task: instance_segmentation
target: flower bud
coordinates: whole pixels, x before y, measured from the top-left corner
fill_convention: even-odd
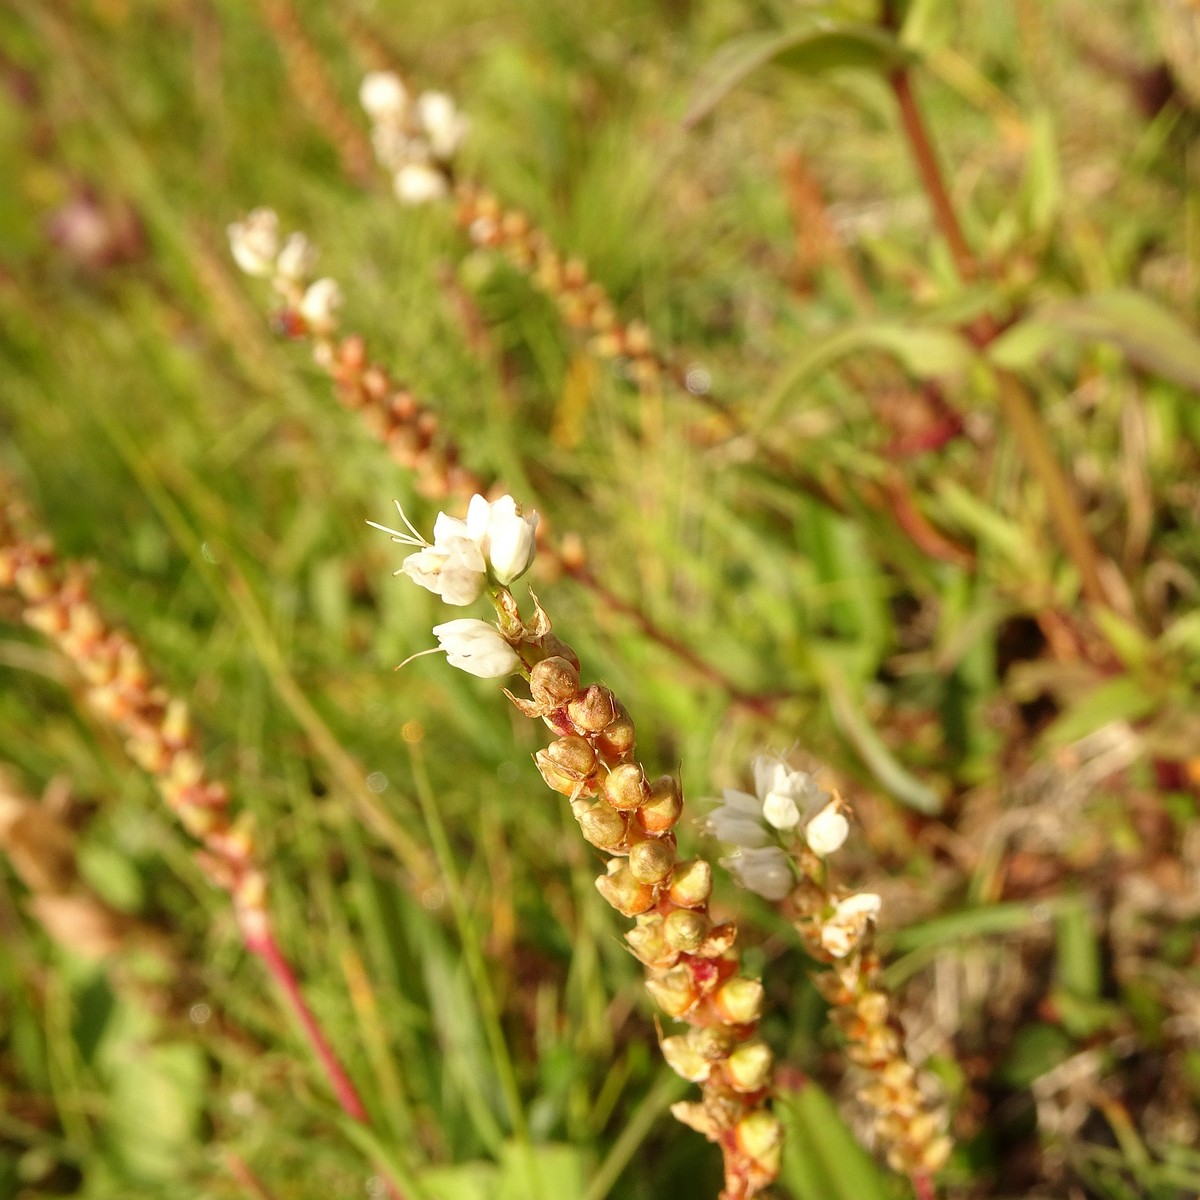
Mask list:
[[[485,539],[487,560],[493,576],[498,582],[507,586],[524,574],[532,564],[536,550],[535,533],[539,518],[536,512],[524,515],[511,496],[503,496],[489,506]]]
[[[317,260],[317,250],[305,235],[297,232],[290,235],[285,241],[278,255],[275,266],[276,276],[291,283],[301,284],[310,277]]]
[[[638,917],[636,926],[625,933],[625,938],[636,957],[646,965],[666,964],[664,960],[675,960],[675,955],[666,944],[663,932],[663,918],[656,913],[647,913]]]
[[[660,1046],[664,1059],[676,1074],[691,1082],[702,1083],[707,1080],[712,1070],[712,1062],[696,1052],[686,1034],[666,1038],[661,1041]]]
[[[649,978],[646,982],[646,987],[662,1010],[668,1015],[674,1017],[682,1017],[698,1002],[698,996],[689,971],[685,966],[677,966],[659,975]]]
[[[779,1173],[783,1142],[783,1129],[780,1121],[765,1109],[757,1109],[740,1119],[735,1130],[735,1142],[739,1151],[761,1169],[763,1173],[773,1178]]]
[[[603,801],[599,802],[585,809],[578,817],[582,833],[589,843],[601,849],[613,852],[619,851],[624,845],[627,827],[626,818]]]
[[[701,908],[707,901],[712,891],[712,876],[710,864],[704,860],[697,859],[677,864],[672,878],[669,895],[672,902],[684,908]]]
[[[731,1087],[736,1091],[743,1093],[757,1092],[770,1084],[774,1059],[770,1048],[761,1040],[754,1040],[742,1044],[733,1051],[725,1062],[725,1071]]]
[[[567,710],[569,718],[574,726],[583,733],[596,733],[602,730],[613,721],[616,715],[616,701],[611,691],[601,685],[592,684],[568,703]]]
[[[721,1018],[729,1024],[746,1025],[754,1023],[761,1017],[764,995],[763,985],[758,981],[739,976],[735,976],[723,984],[713,997],[713,1004]]]
[[[624,811],[638,809],[646,799],[649,792],[644,776],[642,767],[636,763],[626,763],[613,768],[604,780],[603,789],[605,797],[614,808]]]
[[[729,1031],[719,1026],[712,1026],[704,1028],[693,1028],[687,1035],[694,1050],[702,1057],[711,1062],[719,1061],[727,1057],[735,1044],[735,1038]]]
[[[672,910],[664,919],[663,934],[667,946],[672,950],[691,953],[696,951],[702,945],[710,927],[710,921],[704,914],[685,908]]]
[[[554,656],[545,659],[533,666],[530,676],[530,687],[532,698],[538,703],[547,707],[559,707],[577,695],[579,684],[578,670],[563,657]]]
[[[877,991],[867,991],[858,997],[855,1007],[858,1014],[868,1025],[877,1026],[885,1023],[889,1013],[889,998],[885,993]]]
[[[660,883],[669,877],[675,862],[674,848],[659,839],[635,843],[629,850],[629,870],[639,882],[651,885]]]
[[[619,759],[632,752],[635,745],[635,728],[632,720],[619,701],[617,707],[617,714],[612,722],[606,726],[598,738],[598,746],[602,752],[612,759]]]
[[[839,801],[836,797],[822,808],[818,814],[809,821],[805,829],[805,838],[810,849],[820,857],[825,857],[839,849],[844,844],[849,831],[849,823],[840,810]]]
[[[573,798],[583,795],[587,790],[586,777],[581,779],[576,773],[559,766],[553,760],[548,750],[538,750],[535,755],[535,762],[544,781],[551,789]]]
[[[649,797],[639,809],[639,819],[644,828],[651,833],[664,833],[675,825],[682,810],[682,799],[677,782],[672,776],[664,775],[658,779],[651,785]]]
[[[567,773],[583,779],[593,773],[596,763],[596,756],[591,746],[585,739],[575,736],[568,736],[559,739],[549,745],[546,752],[551,761]]]
[[[637,880],[623,862],[614,859],[609,864],[609,873],[596,879],[596,886],[607,902],[627,917],[632,917],[649,910],[655,903],[654,891],[652,887]]]

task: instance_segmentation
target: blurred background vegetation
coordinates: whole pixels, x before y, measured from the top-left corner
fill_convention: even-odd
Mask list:
[[[755,751],[793,751],[840,783],[859,818],[842,866],[848,883],[884,894],[882,939],[915,1054],[947,1092],[958,1149],[941,1182],[948,1196],[1181,1197],[1200,1195],[1200,749],[1198,296],[1200,11],[1186,0],[915,1],[891,14],[978,273],[963,280],[922,191],[885,76],[862,46],[877,6],[777,0],[594,0],[589,4],[271,0],[8,0],[0,25],[0,456],[66,555],[96,563],[95,590],[204,727],[211,765],[257,819],[282,937],[373,1115],[369,1131],[343,1120],[186,840],[116,740],[75,703],[78,686],[0,597],[0,761],[18,786],[67,814],[87,883],[144,931],[100,963],[32,921],[21,883],[0,863],[0,1196],[381,1196],[373,1162],[395,1160],[436,1198],[715,1196],[718,1156],[665,1112],[686,1089],[662,1064],[638,969],[592,882],[599,863],[529,760],[539,741],[494,689],[429,658],[390,669],[430,643],[438,602],[391,579],[395,549],[364,526],[398,499],[423,529],[438,511],[336,401],[306,352],[273,333],[262,297],[230,264],[223,228],[259,203],[311,235],[346,292],[345,321],[439,414],[474,469],[541,510],[554,535],[577,534],[604,584],[717,670],[703,674],[569,578],[533,579],[557,626],[636,719],[644,758],[681,773],[693,812],[682,838],[707,850],[702,799],[740,782]],[[355,93],[367,69],[452,92],[473,121],[464,170],[531,215],[687,368],[706,372],[724,415],[677,390],[642,395],[592,355],[515,269],[465,243],[443,210],[401,210],[374,169]],[[720,906],[738,918],[766,986],[790,1140],[781,1194],[861,1200],[912,1194],[856,1147],[852,1081],[786,922],[767,905],[722,883]],[[1094,541],[1100,593],[1089,597],[1001,401],[1003,371],[1019,379]],[[453,876],[399,862],[362,813],[384,810],[434,862],[422,793],[453,848]],[[723,70],[799,30],[802,41],[724,94]],[[515,1122],[504,1095],[512,1073],[525,1113]],[[843,42],[814,20],[858,23]]]

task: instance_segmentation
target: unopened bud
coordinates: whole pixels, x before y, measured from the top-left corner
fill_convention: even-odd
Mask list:
[[[686,1034],[664,1038],[660,1044],[664,1059],[676,1074],[691,1082],[701,1083],[707,1080],[712,1070],[712,1062],[696,1052]]]
[[[725,1064],[727,1078],[735,1091],[746,1093],[756,1092],[769,1085],[771,1078],[774,1058],[770,1049],[763,1041],[756,1040],[744,1043],[731,1053]]]
[[[654,891],[652,887],[637,880],[621,860],[613,860],[609,865],[609,874],[596,879],[596,887],[607,902],[627,917],[632,917],[649,910],[655,902]]]
[[[552,656],[539,662],[532,667],[530,675],[530,687],[532,698],[538,703],[547,707],[559,707],[577,695],[579,684],[578,670],[564,657]]]
[[[765,1109],[757,1109],[741,1119],[735,1128],[735,1140],[738,1150],[758,1166],[764,1173],[773,1178],[777,1175],[780,1167],[783,1141],[783,1129],[780,1121]]]
[[[646,981],[646,987],[662,1010],[668,1015],[674,1017],[682,1017],[698,1002],[698,995],[689,971],[685,966],[678,966]]]
[[[856,1002],[856,1009],[858,1014],[868,1025],[877,1026],[886,1022],[889,1012],[889,999],[885,993],[877,991],[868,991],[861,995]]]
[[[595,767],[596,761],[595,753],[589,743],[581,737],[567,736],[557,740],[548,746],[547,753],[552,761],[567,772],[582,778],[591,774]]]
[[[704,860],[697,859],[677,864],[672,879],[669,894],[671,901],[684,908],[701,908],[707,901],[712,891],[712,874],[710,864]]]
[[[613,768],[605,779],[603,789],[605,797],[614,808],[625,811],[633,810],[639,808],[646,798],[649,790],[647,786],[641,766],[635,763],[626,763]]]
[[[673,950],[684,952],[694,952],[702,945],[710,927],[710,921],[704,914],[684,908],[672,910],[664,919],[663,935],[667,945]]]
[[[636,957],[646,965],[655,965],[667,959],[674,959],[675,955],[666,944],[663,929],[663,918],[656,913],[648,913],[637,917],[637,925],[625,933],[625,938]]]
[[[635,730],[634,723],[622,705],[618,702],[616,716],[604,729],[598,737],[598,746],[610,758],[621,758],[633,751],[635,744]]]
[[[644,828],[651,833],[662,833],[672,828],[676,823],[682,810],[682,799],[677,782],[672,776],[662,776],[650,787],[650,796],[641,807],[639,811],[639,819]]]
[[[689,1041],[697,1054],[711,1062],[715,1062],[726,1058],[734,1044],[734,1038],[729,1031],[719,1026],[712,1026],[705,1028],[693,1028],[688,1035]]]
[[[611,691],[601,685],[592,684],[567,704],[567,711],[569,719],[578,730],[585,733],[598,733],[613,721],[616,715],[616,701]]]
[[[652,840],[637,843],[629,851],[629,868],[634,877],[641,883],[652,885],[663,882],[671,874],[675,861],[674,849],[662,840]]]
[[[601,849],[614,852],[622,848],[626,834],[627,824],[624,816],[602,801],[599,801],[578,814],[579,825],[584,836],[589,843]]]
[[[759,981],[736,976],[726,982],[713,996],[713,1005],[722,1019],[731,1024],[743,1025],[755,1023],[761,1017],[764,995],[763,986]]]

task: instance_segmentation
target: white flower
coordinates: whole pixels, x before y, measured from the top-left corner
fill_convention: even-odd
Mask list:
[[[539,518],[535,511],[525,516],[511,496],[503,496],[489,506],[487,526],[483,548],[493,576],[500,584],[509,585],[526,572],[533,562],[536,551],[535,533]],[[473,497],[472,506],[481,497]]]
[[[441,649],[445,651],[450,664],[482,678],[494,678],[509,674],[520,667],[520,659],[514,649],[501,635],[495,626],[481,620],[465,618],[444,623],[434,627],[433,632],[438,638]]]
[[[341,289],[335,280],[326,277],[318,280],[307,287],[298,307],[299,312],[313,333],[326,334],[333,331],[337,324],[336,314],[343,301]]]
[[[822,808],[818,814],[808,822],[805,831],[805,838],[810,849],[821,858],[836,852],[844,843],[849,833],[849,823],[840,810],[839,800],[835,798]]]
[[[420,585],[441,596],[449,604],[463,606],[471,603],[483,593],[489,576],[505,586],[527,570],[534,557],[534,533],[538,520],[536,512],[525,516],[511,497],[505,496],[492,503],[476,493],[471,499],[465,520],[440,512],[434,524],[434,540],[431,545],[414,529],[397,502],[397,508],[408,532],[403,532],[370,522],[374,527],[391,534],[394,541],[418,548],[402,564],[401,570]]]
[[[317,260],[317,250],[303,233],[293,233],[285,241],[277,257],[275,268],[276,275],[292,283],[301,283],[309,277]]]
[[[255,276],[265,276],[272,273],[279,248],[279,226],[277,214],[272,210],[265,208],[256,208],[241,221],[229,225],[227,230],[232,254],[239,268],[246,273]]]
[[[399,168],[393,177],[393,185],[396,196],[405,204],[419,205],[443,198],[448,194],[448,183],[444,174],[437,168],[421,162],[409,162]]]
[[[418,98],[416,104],[419,121],[427,136],[431,148],[435,156],[442,161],[449,161],[455,154],[468,130],[469,122],[457,109],[453,99],[445,93],[437,91],[425,91]]]
[[[795,885],[795,879],[789,859],[782,849],[774,845],[761,848],[743,848],[734,856],[722,861],[742,885],[771,901],[780,901],[790,893]]]
[[[465,606],[472,603],[482,595],[486,582],[486,568],[482,554],[477,543],[469,538],[455,537],[444,539],[407,557],[400,569],[421,586],[441,596],[446,603],[456,606]]]
[[[835,957],[845,957],[860,943],[869,925],[876,919],[881,907],[881,897],[873,893],[862,893],[849,896],[838,903],[834,913],[821,927],[821,941],[824,948]]]
[[[360,85],[359,96],[360,103],[373,122],[397,124],[403,121],[407,111],[409,99],[407,90],[398,76],[391,71],[380,71],[367,74]]]
[[[768,844],[770,837],[761,820],[761,806],[758,798],[734,789],[725,789],[723,793],[724,803],[709,814],[708,821],[713,834],[721,841],[739,848],[762,848]]]

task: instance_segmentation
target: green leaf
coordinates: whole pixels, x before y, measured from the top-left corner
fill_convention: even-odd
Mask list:
[[[832,1099],[817,1085],[810,1081],[778,1102],[777,1111],[785,1126],[786,1138],[782,1175],[783,1182],[798,1200],[894,1200],[895,1192],[843,1122]]]
[[[1005,1061],[999,1069],[1000,1078],[1014,1087],[1023,1088],[1065,1060],[1073,1052],[1073,1042],[1059,1026],[1045,1023],[1032,1023],[1021,1028],[1015,1036]]]
[[[1129,676],[1121,676],[1097,688],[1079,703],[1073,706],[1055,721],[1046,734],[1047,741],[1054,746],[1068,745],[1115,721],[1122,720],[1135,720],[1149,714],[1159,703],[1158,697],[1148,693],[1139,681]]]
[[[966,371],[975,357],[964,338],[953,330],[934,326],[920,326],[882,321],[873,321],[838,328],[809,342],[797,357],[784,368],[761,405],[756,418],[761,425],[771,421],[789,395],[841,359],[864,350],[877,350],[892,356],[917,379],[931,379]]]
[[[1102,972],[1099,947],[1091,913],[1086,901],[1077,896],[1062,904],[1056,918],[1056,931],[1058,978],[1061,985],[1079,999],[1096,999],[1100,996]]]
[[[1047,235],[1056,220],[1062,197],[1062,186],[1058,152],[1052,115],[1045,109],[1035,113],[1030,126],[1031,139],[1022,188],[1022,199],[1028,225],[1031,231],[1040,235]]]
[[[913,0],[903,22],[900,41],[906,46],[927,54],[940,50],[950,43],[954,35],[957,14],[960,6],[955,0]]]
[[[1102,341],[1119,347],[1136,366],[1196,391],[1200,391],[1200,337],[1170,309],[1140,292],[1117,290],[1044,306],[1005,332],[988,349],[988,357],[997,364],[1016,370],[1030,365],[1061,342],[1063,334],[1084,341]]]
[[[761,67],[772,64],[808,74],[846,68],[885,72],[911,59],[911,54],[888,32],[873,25],[838,21],[823,16],[812,16],[785,31],[773,31],[744,35],[724,44],[702,70],[683,120],[684,128],[691,128],[707,117],[730,92]]]

